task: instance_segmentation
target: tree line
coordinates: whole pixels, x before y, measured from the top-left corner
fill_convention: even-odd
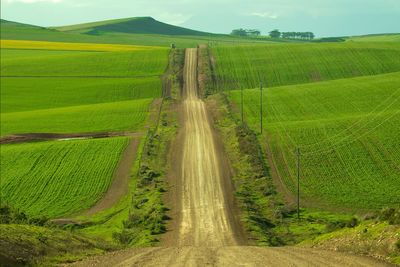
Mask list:
[[[312,40],[316,37],[315,36],[313,32],[281,32],[277,29],[270,32],[269,31],[269,36],[272,38],[297,39],[306,40]],[[244,37],[247,36],[259,36],[261,35],[261,31],[256,29],[245,29],[239,28],[241,29],[236,29],[232,30],[231,35]]]
[[[276,38],[293,39],[312,40],[316,37],[315,36],[313,32],[281,32],[277,29],[270,32],[269,31],[269,36],[272,38]]]
[[[236,29],[232,30],[231,35],[240,36],[257,36],[261,35],[261,31],[254,29],[245,29],[239,28],[241,29]]]

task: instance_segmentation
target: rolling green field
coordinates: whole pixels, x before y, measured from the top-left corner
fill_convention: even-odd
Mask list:
[[[385,206],[400,204],[399,194],[400,188],[399,178],[400,154],[400,134],[399,130],[400,120],[400,72],[387,74],[335,80],[326,82],[269,88],[264,90],[263,128],[265,133],[260,137],[266,151],[271,154],[273,164],[276,168],[279,178],[292,193],[296,192],[296,161],[295,148],[301,148],[301,194],[304,201],[311,206],[334,207],[355,210],[379,209]],[[260,89],[244,90],[244,112],[245,120],[253,130],[259,133]],[[228,93],[229,98],[240,108],[240,91],[235,90]]]
[[[2,122],[1,135],[28,133],[71,133],[94,132],[123,131],[141,131],[148,114],[149,106],[153,99],[161,96],[161,76],[167,67],[168,55],[168,50],[157,48],[140,49],[133,51],[124,51],[124,47],[118,52],[68,51],[56,51],[52,46],[51,50],[11,49],[2,49],[1,66],[1,118]],[[65,50],[70,49],[70,45],[65,43]],[[63,47],[63,43],[57,43],[57,47]],[[119,48],[110,44],[110,49]],[[85,45],[81,48],[93,49]],[[106,50],[108,45],[102,45]],[[30,42],[34,46],[36,42]]]
[[[114,169],[119,161],[120,155],[128,142],[129,138],[110,138],[108,139],[101,139],[70,141],[59,141],[5,145],[1,145],[1,199],[6,203],[10,203],[14,208],[18,208],[31,216],[43,216],[54,217],[71,214],[89,208],[100,199],[111,183]]]
[[[35,50],[2,50],[1,69],[2,76],[61,76],[65,77],[72,76],[86,77],[87,76],[110,77],[124,77],[147,76],[160,76],[166,68],[168,56],[168,50],[164,49],[157,49],[144,51],[122,52],[89,52],[85,53],[79,52],[76,54],[66,54],[62,50],[60,55],[56,54],[32,58],[31,54],[36,54]],[[15,53],[18,56],[14,57]]]
[[[220,90],[227,90],[243,88],[257,88],[261,82],[270,87],[294,84],[314,82],[358,76],[373,75],[384,73],[400,71],[400,46],[395,43],[379,44],[327,43],[329,44],[302,44],[255,46],[217,47],[211,49],[215,59],[216,87]]]
[[[114,102],[144,99],[149,99],[161,96],[161,82],[159,77],[129,78],[80,78],[50,77],[46,78],[30,77],[20,77],[16,78],[12,77],[6,78],[4,77],[0,80],[2,89],[1,92],[1,112],[6,113],[46,109],[51,109],[76,106]]]
[[[149,106],[153,99],[144,99],[116,102],[56,108],[52,109],[41,109],[19,112],[1,113],[1,119],[2,123],[1,132],[1,136],[14,134],[33,133],[82,133],[105,132],[142,131],[145,121],[148,116]]]
[[[49,43],[28,41],[28,42],[11,41],[1,50],[1,115],[1,136],[28,133],[72,133],[113,132],[145,132],[144,126],[149,114],[150,106],[154,99],[161,97],[161,77],[164,73],[168,64],[169,51],[165,48],[86,44]],[[114,171],[130,138],[118,137],[103,139],[59,141],[1,145],[1,197],[3,201],[31,216],[45,216],[51,218],[76,214],[91,207],[104,195],[112,180]]]

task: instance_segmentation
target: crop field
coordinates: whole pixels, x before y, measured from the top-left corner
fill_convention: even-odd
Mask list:
[[[100,132],[143,131],[144,123],[148,115],[149,106],[153,99],[144,99],[96,104],[66,107],[50,109],[42,109],[20,112],[2,113],[1,116],[2,125],[1,130],[1,135],[19,134],[26,133],[71,133]]]
[[[143,132],[145,123],[148,117],[150,106],[154,99],[161,96],[161,78],[167,66],[169,50],[163,48],[110,45],[100,44],[76,44],[21,41],[3,41],[1,53],[1,101],[1,136],[28,133],[72,133],[113,132]],[[73,215],[91,207],[105,194],[112,180],[115,169],[129,141],[127,137],[116,138],[58,141],[1,145],[1,199],[31,216],[46,216],[52,218]]]
[[[327,80],[372,75],[400,71],[400,46],[395,43],[383,43],[379,44],[367,43],[331,43],[327,44],[300,44],[257,46],[217,47],[213,48],[212,52],[215,59],[216,87],[220,90],[226,90],[258,87],[261,82],[270,87],[322,81]]]
[[[71,47],[82,49],[86,47],[81,44],[65,44],[65,50],[47,50],[45,42],[42,50],[28,49],[2,49],[1,66],[1,118],[2,122],[1,136],[22,133],[70,133],[120,131],[141,131],[148,114],[149,106],[153,99],[161,96],[161,81],[160,76],[164,73],[168,59],[168,50],[159,48],[131,51],[113,51],[117,46],[98,45],[104,50],[111,49],[107,52],[87,51],[65,51]],[[56,43],[56,47],[62,48],[63,43]],[[91,46],[88,49],[95,49],[97,45]],[[31,44],[36,42],[27,42]]]
[[[86,51],[130,51],[147,50],[159,48],[160,47],[142,46],[127,45],[109,44],[102,44],[80,43],[51,42],[39,41],[15,40],[0,40],[0,44],[2,48],[7,49],[29,49],[48,50]]]
[[[96,201],[100,199],[112,181],[113,173],[122,152],[128,143],[129,138],[116,138],[84,140],[43,142],[1,146],[1,197],[4,202],[10,204],[31,216],[41,216],[56,217],[71,214],[91,207]]]
[[[399,176],[400,156],[400,130],[400,72],[394,73],[290,86],[284,86],[264,89],[263,100],[263,127],[264,133],[261,138],[264,148],[270,151],[279,177],[293,194],[296,190],[296,148],[300,148],[301,156],[301,194],[304,201],[318,205],[362,210],[379,209],[384,206],[400,204],[399,194],[400,190]],[[254,131],[259,132],[260,89],[244,90],[244,119]],[[235,90],[228,93],[229,98],[240,108],[241,91]]]
[[[164,49],[126,52],[89,52],[85,53],[79,52],[75,55],[71,54],[66,54],[62,50],[60,55],[55,54],[51,56],[36,57],[34,61],[30,56],[35,53],[35,50],[22,50],[12,51],[8,50],[2,51],[1,66],[1,76],[60,76],[65,77],[72,76],[87,77],[85,76],[104,77],[124,77],[147,76],[158,76],[162,74],[167,66],[168,50]],[[12,57],[16,53],[20,55],[16,58]],[[23,57],[24,52],[28,57]]]
[[[51,109],[64,107],[124,101],[160,97],[161,82],[159,77],[129,78],[67,78],[53,77],[45,78],[31,77],[21,78],[3,77],[1,80],[1,109],[2,113],[18,112],[42,109]],[[79,97],[76,96],[78,91]]]

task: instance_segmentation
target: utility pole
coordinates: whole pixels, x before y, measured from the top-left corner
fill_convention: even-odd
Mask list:
[[[244,106],[243,99],[244,101],[243,96],[243,86],[241,89],[241,120],[243,125],[244,121],[244,109],[243,111]]]
[[[263,131],[263,85],[261,81],[260,83],[260,132],[262,135]]]
[[[299,221],[300,219],[300,148],[297,148],[296,152],[297,158],[297,215]]]

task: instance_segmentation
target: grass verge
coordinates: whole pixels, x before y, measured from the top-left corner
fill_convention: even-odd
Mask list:
[[[158,235],[166,232],[166,220],[170,219],[166,216],[167,209],[163,201],[163,193],[166,192],[166,186],[165,178],[168,172],[168,165],[167,156],[171,142],[176,135],[178,128],[177,115],[172,108],[181,88],[182,82],[183,54],[182,50],[172,50],[170,56],[170,63],[164,79],[164,98],[159,111],[158,122],[154,128],[149,129],[140,161],[135,192],[132,197],[132,201],[127,220],[123,221],[123,227],[122,231],[115,233],[114,238],[123,244],[128,245],[140,246],[153,245],[159,241]]]

